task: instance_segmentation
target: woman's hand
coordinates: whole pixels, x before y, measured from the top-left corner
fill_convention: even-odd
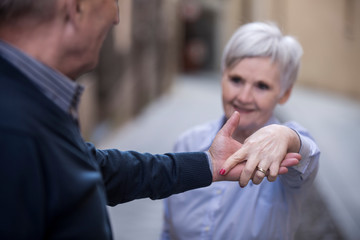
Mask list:
[[[222,167],[226,173],[236,165],[246,161],[246,163],[240,175],[239,183],[241,187],[245,187],[251,178],[254,184],[260,184],[266,175],[269,181],[275,181],[279,173],[279,170],[284,159],[290,156],[286,153],[293,153],[290,157],[301,158],[300,154],[294,155],[295,152],[298,152],[300,148],[300,140],[295,131],[285,126],[275,124],[273,125],[265,126],[257,131],[247,138],[241,148],[231,156],[227,160]]]

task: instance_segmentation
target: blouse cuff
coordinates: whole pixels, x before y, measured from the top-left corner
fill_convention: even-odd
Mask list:
[[[309,159],[310,153],[310,145],[306,140],[305,138],[300,135],[298,131],[292,128],[291,129],[298,135],[300,142],[300,147],[299,154],[300,154],[302,158],[299,163],[298,165],[291,167],[294,169],[303,174],[304,174],[310,162],[310,157]]]

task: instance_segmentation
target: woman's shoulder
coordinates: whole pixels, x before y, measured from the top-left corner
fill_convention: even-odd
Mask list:
[[[222,126],[222,118],[220,119],[213,120],[200,124],[196,125],[193,127],[187,130],[180,135],[180,138],[194,137],[198,136],[202,136],[206,135],[207,136],[215,134],[219,131]]]
[[[211,144],[218,131],[220,130],[223,124],[223,117],[216,120],[212,120],[202,124],[197,125],[187,130],[180,135],[177,140],[176,144],[176,148],[179,148],[181,146],[186,148],[186,151],[193,151],[206,150]]]

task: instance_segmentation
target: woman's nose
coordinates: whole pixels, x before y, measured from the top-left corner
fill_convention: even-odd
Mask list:
[[[237,97],[239,101],[241,101],[243,103],[249,103],[253,101],[253,94],[252,87],[249,85],[245,85],[245,86],[241,88]]]

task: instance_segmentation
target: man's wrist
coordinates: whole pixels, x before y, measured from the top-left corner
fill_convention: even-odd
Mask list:
[[[209,167],[210,170],[213,176],[213,171],[212,158],[210,153],[208,152],[210,151],[205,151],[205,152],[207,156]]]

